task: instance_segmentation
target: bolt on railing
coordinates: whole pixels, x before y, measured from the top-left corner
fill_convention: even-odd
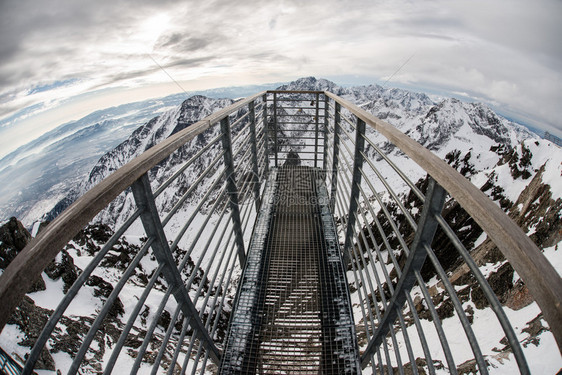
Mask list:
[[[323,169],[331,208],[337,222],[354,305],[363,368],[370,365],[374,372],[403,372],[408,365],[416,375],[421,367],[432,373],[443,367],[453,374],[463,359],[458,352],[467,348],[481,373],[487,373],[487,358],[482,349],[482,333],[475,330],[461,290],[457,290],[432,242],[438,231],[440,241],[448,240],[449,252],[455,251],[486,298],[503,331],[522,374],[529,372],[523,351],[507,315],[470,252],[443,216],[443,205],[459,204],[488,234],[524,280],[543,312],[557,341],[561,342],[562,281],[538,249],[492,201],[440,159],[394,128],[330,92],[308,91],[269,91],[246,98],[182,130],[116,171],[67,209],[21,252],[0,278],[0,328],[4,326],[29,287],[61,249],[120,194],[131,194],[136,206],[87,264],[51,315],[28,357],[23,373],[31,373],[42,352],[54,343],[56,331],[64,331],[64,314],[121,241],[141,229],[145,235],[123,272],[111,279],[112,288],[103,305],[89,319],[88,329],[67,370],[70,374],[85,371],[95,349],[93,342],[102,332],[114,305],[128,295],[118,338],[111,338],[110,355],[103,358],[103,373],[126,367],[133,373],[140,371],[194,373],[215,370],[222,357],[224,327],[227,323],[255,221],[261,206],[264,182],[271,169],[291,162]],[[161,182],[154,170],[167,156],[188,155],[187,160],[178,161],[170,178]],[[396,147],[420,167],[416,170],[403,171],[388,151]],[[154,270],[139,287],[135,269],[147,263],[154,265]],[[459,323],[454,326],[440,314],[444,303],[450,304]],[[464,330],[464,345],[458,342],[459,331],[447,332],[453,326]],[[208,141],[198,148],[192,141],[201,134]],[[158,318],[166,312],[171,319],[163,326]],[[167,200],[165,211],[159,211],[157,201]],[[155,307],[154,313],[142,316],[148,305]],[[425,178],[425,189],[411,181]],[[374,137],[390,141],[382,148]],[[131,292],[137,300],[131,303]]]

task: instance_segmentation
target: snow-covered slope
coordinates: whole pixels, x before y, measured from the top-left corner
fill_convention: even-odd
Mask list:
[[[549,259],[560,269],[562,262],[557,249],[562,235],[559,230],[562,216],[562,150],[548,141],[542,140],[524,128],[496,114],[487,106],[477,103],[464,103],[454,99],[445,99],[435,102],[426,95],[398,89],[388,89],[378,86],[341,87],[330,81],[308,77],[280,87],[279,90],[330,90],[398,128],[445,160],[485,192],[517,222],[545,252]],[[74,200],[124,164],[164,139],[219,109],[232,103],[231,99],[213,99],[195,95],[176,107],[151,120],[133,132],[130,137],[114,149],[102,156],[84,180],[60,202],[45,218],[52,219]],[[150,179],[159,185],[176,171],[181,163],[187,160],[211,139],[218,135],[218,127],[213,127],[166,159],[150,173]],[[169,194],[185,192],[199,174],[219,152],[218,147],[209,151],[156,200],[162,213],[169,211],[177,197]],[[408,171],[410,178],[421,185],[425,174],[382,136],[369,129],[368,134],[371,140],[387,153],[403,170]],[[96,218],[97,224],[113,227],[130,214],[135,207],[130,192],[125,192]],[[495,277],[505,264],[505,260],[488,261],[485,252],[489,247],[481,230],[470,228],[471,242],[479,255],[487,276]],[[518,332],[523,340],[528,340],[531,335],[523,335],[526,324],[537,317],[537,307],[530,299],[525,306],[509,305],[511,296],[505,295],[505,303],[514,311],[510,312],[519,325]],[[467,302],[476,311],[474,315],[479,322],[485,321],[490,311],[472,300]],[[67,252],[79,267],[83,253],[87,254],[86,250],[75,251],[69,248]],[[552,337],[545,328],[534,337],[548,345],[552,341]],[[522,286],[515,274],[507,272],[511,291]],[[50,282],[44,277],[48,288],[57,291],[64,287],[62,281]],[[209,183],[203,183],[199,191],[194,191],[192,204],[209,187]],[[35,293],[37,305],[46,309],[51,308],[40,296],[40,291]],[[398,191],[406,199],[408,191],[403,185]],[[373,159],[377,157],[373,149],[367,146],[367,152]],[[448,271],[457,273],[456,264],[452,262]],[[391,171],[386,171],[381,162],[381,172],[391,177]],[[451,330],[456,329],[450,320],[444,320]],[[174,229],[180,224],[172,222],[168,227]],[[187,201],[186,212],[194,207]],[[128,310],[127,301],[123,301],[125,314]],[[558,355],[552,362],[562,364]],[[539,347],[529,346],[531,352]],[[21,336],[21,329],[13,334]],[[179,219],[187,217],[180,212]]]

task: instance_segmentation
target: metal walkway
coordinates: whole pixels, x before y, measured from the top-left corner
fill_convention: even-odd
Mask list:
[[[78,199],[43,230],[0,275],[0,330],[7,324],[30,287],[62,249],[77,255],[72,239],[105,209],[122,209],[122,217],[109,239],[97,239],[94,254],[86,263],[80,261],[76,279],[45,322],[26,355],[22,374],[32,374],[41,368],[43,355],[66,356],[69,360],[57,361],[58,370],[66,374],[118,373],[187,374],[322,373],[406,374],[465,373],[467,366],[485,375],[499,354],[525,375],[531,372],[525,356],[534,353],[520,343],[524,329],[502,305],[473,256],[474,244],[464,240],[463,225],[443,207],[459,206],[482,229],[517,272],[536,301],[558,345],[562,349],[562,278],[530,238],[485,194],[445,162],[389,124],[328,91],[267,91],[245,98],[181,130],[123,166]],[[138,247],[132,247],[122,267],[111,267],[130,233],[140,240]],[[468,297],[475,291],[482,293],[481,302],[491,306],[484,325]],[[78,317],[75,308],[92,295],[101,305]],[[109,292],[100,300],[92,287],[105,274]],[[71,345],[60,345],[77,326],[81,332]],[[461,277],[452,279],[450,260],[460,263]],[[114,306],[120,306],[125,312],[116,316]],[[137,271],[148,264],[142,279]],[[459,279],[471,281],[460,289]]]
[[[260,213],[250,248],[239,295],[233,313],[222,369],[223,374],[247,373],[334,374],[357,373],[359,369],[359,359],[347,284],[333,221],[327,205],[328,199],[322,171],[312,167],[285,166],[277,170],[272,170],[266,190],[267,199]]]

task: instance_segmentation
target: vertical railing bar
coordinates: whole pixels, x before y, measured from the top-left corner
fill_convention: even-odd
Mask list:
[[[449,297],[452,302],[470,345],[476,360],[480,373],[485,374],[489,374],[481,351],[477,340],[460,302],[456,293],[440,263],[432,249],[430,244],[425,243],[424,246],[429,257],[446,290],[449,295]]]
[[[182,327],[181,331],[172,359],[171,359],[169,368],[167,372],[167,375],[172,375],[176,366],[182,346],[183,343],[186,335],[187,335],[187,330],[189,326],[188,321],[185,317],[182,321]],[[169,324],[172,325],[172,322]]]
[[[345,128],[345,126],[341,126],[341,122],[340,121],[340,126],[341,132],[345,134],[351,144],[355,147],[356,143],[356,139],[354,139],[351,135]],[[357,133],[357,127],[354,127],[354,129]],[[351,154],[352,158],[354,155],[355,154]],[[360,137],[363,139],[364,141],[364,137]]]
[[[275,162],[275,167],[278,167],[278,142],[277,137],[278,133],[277,114],[277,95],[275,92],[273,95],[273,112],[274,132],[274,142]]]
[[[232,150],[236,149],[232,156],[233,160],[236,160],[240,153],[245,152],[243,153],[251,152],[251,147],[246,147],[251,141],[251,134],[249,133],[245,135],[244,135],[243,139],[237,144],[232,143],[231,146]],[[234,169],[237,170],[236,165],[234,165]]]
[[[373,192],[385,215],[393,230],[396,234],[401,245],[407,256],[409,253],[409,248],[405,243],[395,224],[381,199],[369,180],[366,177],[365,180]],[[375,222],[391,258],[399,277],[401,276],[401,272],[400,268],[380,223],[376,215],[372,211],[371,205],[369,203],[367,206],[371,213],[375,221]],[[423,348],[427,359],[431,359],[429,350],[426,339],[420,324],[416,319],[419,319],[416,312],[414,321],[415,321]],[[445,353],[451,353],[443,332],[443,337],[440,339]],[[420,289],[427,289],[424,283],[420,282]],[[345,164],[349,170],[349,164],[344,154],[342,154],[346,162]],[[351,152],[344,143],[344,146],[349,153]],[[413,300],[409,305],[413,309]],[[442,332],[442,330],[438,328],[438,332]],[[429,365],[433,368],[433,362]],[[408,294],[408,300],[411,300]],[[420,276],[416,276],[419,280]]]
[[[323,159],[323,165],[322,169],[327,172],[328,165],[326,160],[328,156],[327,147],[326,148],[328,141],[328,124],[329,120],[328,118],[329,114],[328,109],[328,102],[329,98],[324,93],[324,108],[323,106],[324,114],[324,147],[323,154],[324,152]]]
[[[254,192],[254,196],[256,211],[259,211],[259,208],[261,205],[260,193],[259,188],[259,182],[258,177],[259,173],[257,155],[257,145],[256,128],[255,109],[255,105],[254,101],[249,103],[250,117],[250,121],[251,147],[252,152],[253,174],[252,176],[253,180]]]
[[[266,162],[265,164],[266,174],[270,173],[269,172],[269,132],[268,125],[269,123],[267,113],[267,94],[263,94],[263,102],[264,106],[263,111],[263,116],[262,120],[263,124],[265,141],[265,148]]]
[[[184,257],[179,268],[183,269],[193,249],[201,234],[203,229],[216,209],[217,205],[223,198],[222,192],[217,198],[207,216],[205,221],[201,226],[197,235],[192,244],[190,249]],[[214,234],[218,228],[218,227],[224,216],[228,202],[225,202],[219,219],[213,229],[213,231],[209,237],[206,245],[202,253],[206,253],[211,240],[214,238]],[[193,282],[197,274],[197,270],[200,266],[203,259],[202,255],[194,266],[194,270],[186,284],[186,289],[190,289]],[[190,320],[189,316],[184,320],[181,335],[185,336]],[[198,289],[194,298],[194,305],[196,305],[199,294],[202,288],[202,283]],[[174,354],[175,359],[179,354],[178,349],[181,349],[181,345],[178,345]],[[163,341],[162,347],[166,347],[169,337]],[[195,334],[192,337],[191,341],[197,338]],[[202,280],[206,278],[206,273],[202,276]],[[200,318],[202,317],[200,312],[199,314]],[[154,369],[158,367],[153,367]]]
[[[234,137],[233,136],[231,140],[232,146],[233,148],[237,147],[240,140],[243,136],[245,140],[246,139],[251,135],[248,131],[246,134],[246,130],[249,130],[250,126],[250,121],[248,121],[248,123],[244,125],[241,129],[239,129]],[[239,122],[242,119],[238,118],[234,122],[230,123],[231,133],[232,135],[232,129],[236,128],[235,127],[235,123]],[[249,112],[248,112],[246,116],[249,116]]]
[[[357,220],[355,224],[358,228],[354,232],[359,255],[355,252],[356,246],[351,247],[354,249],[353,256],[358,269],[362,262],[362,268],[368,272],[363,272],[359,271],[359,273],[364,290],[369,311],[371,311],[369,299],[369,290],[367,290],[367,284],[369,288],[375,311],[377,321],[381,322],[381,318],[380,309],[376,300],[375,299],[375,291],[368,270],[366,266],[364,257],[360,255],[365,253],[365,250],[361,244],[362,242],[357,234],[360,233],[365,240],[365,238],[361,223]],[[395,350],[395,355],[398,363],[401,363],[400,354],[399,350]],[[389,332],[393,342],[396,342],[395,332],[393,330]],[[384,293],[382,288],[379,289],[382,298],[384,298]],[[386,352],[386,341],[382,341]],[[373,327],[375,326],[374,320],[372,321]],[[367,273],[365,278],[362,273]],[[398,347],[395,343],[395,348],[398,349]],[[378,275],[375,275],[378,281]],[[361,262],[358,262],[360,258]],[[366,278],[367,282],[364,282]]]
[[[486,279],[481,272],[474,260],[470,255],[468,251],[441,215],[437,217],[438,222],[461,256],[473,274],[496,315],[501,326],[505,333],[521,372],[524,374],[530,372],[528,365],[518,340],[511,324],[495,293],[494,293]]]
[[[432,361],[431,356],[423,328],[420,323],[418,315],[413,302],[409,294],[406,294],[407,300],[414,317],[414,321],[422,347],[425,356],[428,362],[428,368],[434,372],[433,362]],[[396,271],[398,277],[401,277],[402,272],[392,249],[389,243],[386,235],[381,225],[370,204],[366,204],[367,207],[383,240],[383,242]],[[386,279],[390,289],[394,294],[394,288],[387,272],[386,267],[382,267]],[[378,258],[384,263],[382,260],[382,255],[377,247],[375,247]],[[372,189],[373,188],[368,179],[364,179]],[[425,284],[423,284],[419,287],[425,290],[426,288]],[[365,200],[365,192],[361,189]],[[405,251],[409,254],[407,247]],[[387,218],[390,222],[390,218],[386,215]],[[382,207],[382,202],[379,202]],[[370,229],[369,225],[367,229]]]
[[[234,258],[232,257],[233,253],[233,247],[232,245],[231,257],[227,263],[225,270],[226,271],[226,269],[230,270],[228,275],[226,284],[229,285],[233,272],[235,268]],[[221,314],[217,313],[215,320],[211,329],[211,333],[214,335],[216,330],[218,326],[218,322],[220,321],[220,315]],[[226,298],[226,292],[222,297],[219,306],[218,311],[222,311],[222,307]],[[203,360],[202,368],[206,368],[206,363],[208,359],[208,352],[205,352],[204,362]],[[214,299],[212,309],[214,309],[215,304],[218,299],[218,295],[216,295]],[[228,267],[231,262],[232,266]],[[222,274],[224,278],[225,273]]]
[[[437,221],[434,216],[442,211],[447,192],[431,178],[425,202],[420,219],[420,223],[416,232],[410,253],[407,259],[400,279],[399,280],[394,293],[385,312],[383,319],[376,333],[369,344],[365,352],[367,353],[380,344],[386,335],[389,323],[394,323],[399,310],[404,305],[405,299],[405,292],[409,292],[415,283],[415,272],[420,270],[424,262],[427,255],[423,247],[426,243],[431,243],[437,227]],[[364,366],[368,362],[362,361]]]
[[[190,186],[188,189],[180,198],[162,220],[162,225],[166,226],[169,221],[172,217],[179,209],[192,192],[196,189],[199,184],[214,168],[215,164],[217,164],[223,156],[224,152],[218,155],[201,174]],[[217,179],[213,185],[213,189],[221,176],[220,174]],[[208,192],[212,191],[212,187]]]
[[[88,349],[91,342],[102,323],[126,282],[131,277],[140,261],[146,254],[150,246],[155,242],[155,238],[149,238],[139,251],[135,257],[131,262],[121,277],[121,278],[110,294],[84,339],[67,373],[71,375],[76,374],[76,373]]]
[[[221,274],[221,279],[218,284],[221,285],[224,279],[228,265],[237,257],[233,257],[235,254],[234,249],[235,245],[236,244],[232,243],[229,259],[224,270]],[[191,355],[193,348],[194,344],[194,340],[191,340],[187,351],[185,357],[184,362],[182,368],[182,374],[184,374],[187,367],[187,363]],[[231,229],[227,240],[225,243],[224,250],[221,254],[225,254],[228,252],[226,250],[234,233],[235,232]],[[215,307],[219,294],[215,294],[210,310],[211,312],[215,311]],[[209,319],[205,323],[205,328],[209,329],[211,319],[213,315],[209,315]],[[208,293],[205,298],[203,305],[206,306],[209,298],[211,294]],[[222,310],[221,306],[217,311],[217,319],[221,318],[220,317],[220,313]],[[208,357],[208,353],[206,351],[205,359],[204,363],[202,367],[205,368],[206,358]],[[202,346],[199,344],[198,353],[202,350]],[[199,363],[198,355],[195,359],[195,363]],[[226,293],[223,293],[222,299],[226,298]],[[214,336],[214,331],[210,330],[211,336]],[[231,272],[235,268],[234,263],[231,268]],[[204,312],[204,310],[201,310],[200,317]],[[217,274],[220,268],[221,267],[217,268]],[[194,366],[194,370],[198,367]],[[230,282],[228,280],[227,284]]]
[[[396,336],[394,333],[394,325],[393,323],[388,323],[389,327],[388,328],[389,332],[393,333],[392,335],[391,333],[391,337],[395,350],[395,357],[396,355],[398,373],[401,375],[404,375],[404,369],[402,363],[400,352]],[[413,361],[412,366],[412,371],[416,366],[416,374],[417,372],[417,367]]]
[[[374,333],[375,327],[375,323],[372,317],[372,313],[368,301],[368,297],[366,294],[365,299],[367,303],[370,318],[368,321],[364,304],[362,303],[359,304],[362,312],[364,323],[365,321],[364,328],[366,335],[368,341],[371,337],[370,330],[371,326]],[[359,300],[362,301],[364,300],[363,295],[363,288],[358,285],[360,285],[358,276],[357,275],[357,271],[354,263],[350,261],[352,270],[357,288],[356,289],[359,295]],[[342,213],[344,205],[342,201],[343,197],[342,194],[344,193],[337,189],[336,199],[337,197],[337,205],[340,212]],[[385,351],[385,356],[389,362],[389,352],[385,342],[383,346],[383,350]],[[340,215],[343,225],[345,225],[345,215]],[[382,360],[380,357],[380,351],[379,354],[379,360],[382,364]],[[374,358],[371,354],[371,359],[374,364]]]
[[[403,213],[411,227],[415,230],[416,226],[415,220],[413,218],[410,213],[405,207],[395,192],[385,179],[380,172],[368,158],[363,152],[365,160],[375,173],[379,179],[383,184],[395,202],[399,207]]]
[[[155,198],[159,196],[166,188],[172,182],[188,168],[196,160],[206,151],[212,146],[220,139],[222,135],[220,134],[211,140],[203,147],[193,156],[178,170],[169,178],[161,185],[155,190],[154,195]]]
[[[353,259],[350,259],[353,266],[355,266],[359,275],[364,291],[367,303],[368,310],[371,322],[374,330],[375,324],[376,326],[375,320],[373,316],[369,301],[369,292],[367,289],[367,283],[363,274],[359,268],[360,264],[359,259],[361,255],[357,255],[356,246],[351,247],[353,254],[352,252]],[[374,303],[375,315],[377,321],[381,321],[380,309],[376,303]],[[368,276],[367,280],[371,289],[371,297],[375,299],[374,292],[370,278]],[[359,240],[357,236],[355,236],[357,244],[359,248]],[[355,263],[352,261],[355,260]],[[357,249],[358,251],[361,249]]]
[[[376,145],[365,135],[365,139],[369,144],[372,147],[376,150],[379,154],[399,175],[403,180],[412,190],[420,200],[424,203],[425,198],[423,194],[415,185],[404,173],[401,169],[397,167],[395,163]]]
[[[246,199],[250,193],[248,188],[252,188],[252,195],[253,193],[253,188],[255,188],[254,179],[253,175],[254,175],[251,157],[246,158],[246,154],[252,151],[247,151],[249,152],[245,152],[239,165],[234,168],[237,172],[238,176],[241,176],[241,180],[238,181],[238,198],[239,206],[243,206]],[[248,176],[252,176],[249,179]]]
[[[238,175],[244,176],[244,174],[253,171],[253,155],[252,146],[250,143],[250,147],[246,147],[247,145],[242,146],[245,148],[237,150],[238,151],[234,155],[235,161],[234,165],[234,169]],[[242,153],[241,157],[239,155]],[[248,153],[250,155],[248,158]]]
[[[388,274],[384,260],[380,251],[380,246],[376,243],[375,238],[364,211],[360,210],[363,220],[368,231],[369,236],[374,246],[376,257],[381,265],[381,268],[391,294],[394,294],[394,288],[391,280]],[[414,366],[415,362],[415,359],[406,326],[402,314],[398,315],[403,333],[405,337],[405,341],[408,354],[410,361],[413,365],[412,369],[413,373],[418,375],[417,366]],[[383,290],[382,284],[379,278],[379,273],[376,269],[376,263],[371,251],[367,248],[367,253],[371,264],[371,268],[379,290]],[[408,299],[408,302],[413,315],[414,319],[418,319],[416,310],[412,307],[415,305],[409,303],[410,299]],[[420,341],[422,341],[422,348],[425,341],[425,337],[423,330],[417,332],[424,337],[420,337]],[[361,227],[361,233],[365,244],[368,242],[363,229]],[[386,298],[384,297],[384,293],[381,292],[381,302],[386,305]],[[424,352],[428,361],[432,360],[428,350]],[[361,187],[361,192],[365,201],[368,202],[366,194]],[[369,210],[372,212],[372,208],[370,204],[367,204]],[[399,278],[401,274],[399,269],[397,269],[398,276]]]
[[[110,358],[106,364],[103,374],[110,374],[112,371],[121,350],[125,343],[129,333],[133,326],[135,321],[137,318],[143,305],[162,271],[163,265],[160,264],[153,274],[148,283],[144,288],[143,292],[135,306],[125,326],[122,330],[121,334],[112,351]]]
[[[386,298],[384,295],[382,284],[375,266],[375,262],[369,248],[363,249],[361,243],[367,244],[367,238],[363,229],[363,225],[358,218],[358,226],[362,242],[357,237],[357,242],[360,248],[361,253],[367,253],[369,260],[371,264],[371,268],[369,268],[365,261],[364,257],[360,257],[364,268],[366,270],[367,278],[371,290],[371,294],[376,307],[378,311],[378,302],[374,300],[375,296],[375,292],[371,280],[369,269],[372,269],[379,292],[380,290],[381,301],[386,307]],[[415,365],[415,359],[403,318],[401,312],[398,316],[401,327],[405,336],[406,349],[411,363]],[[372,235],[372,233],[366,217],[362,209],[360,211],[364,224],[367,228],[376,249],[377,246]],[[413,366],[412,370],[415,375],[418,375],[417,367]],[[383,271],[383,273],[386,273],[386,268],[380,257]],[[392,330],[391,333],[393,341],[396,341],[395,334]],[[390,290],[393,294],[393,289],[392,284],[388,284]],[[380,314],[377,312],[377,318],[380,322]],[[397,358],[397,362],[401,362],[399,358]],[[363,196],[365,196],[364,192],[362,191]]]
[[[410,310],[414,319],[414,325],[418,334],[422,348],[427,364],[429,373],[433,374],[435,371],[431,354],[423,328],[421,325],[421,321],[415,308],[415,305],[411,297],[410,293],[406,293],[406,299]],[[407,332],[404,328],[404,331],[407,335]]]
[[[198,215],[203,204],[207,202],[207,199],[217,185],[220,180],[219,176],[212,185],[207,191],[194,210],[186,222],[179,231],[176,237],[170,246],[172,253],[176,249],[183,236],[189,227]],[[223,195],[226,189],[226,185],[222,185],[222,187],[217,194],[217,198]],[[205,227],[201,227],[198,232],[201,232]],[[225,170],[219,175],[221,176],[225,174]],[[188,251],[187,257],[191,254],[191,251]]]
[[[225,285],[230,285],[233,273],[236,268],[231,254],[229,261],[230,267],[226,268],[221,277],[221,282],[222,284],[222,279],[226,273],[227,268],[228,270],[228,276]],[[210,332],[214,335],[218,327],[218,324],[220,320],[220,314],[217,314],[214,322]],[[226,299],[226,293],[224,293],[221,298],[217,311],[219,312],[223,310],[224,303]],[[218,294],[213,301],[213,310],[215,306],[218,299]],[[233,246],[231,246],[230,254],[234,253],[233,252]],[[225,248],[229,245],[227,244]]]
[[[219,224],[222,220],[226,211],[227,205],[226,203],[223,207],[217,222],[213,227],[212,233],[208,236],[207,241],[203,247],[202,255],[203,254],[206,254],[209,247],[213,240]],[[203,255],[199,257],[196,263],[194,263],[194,270],[188,281],[184,284],[189,291],[191,286],[197,275],[196,271],[200,266],[202,262],[205,257]],[[207,216],[206,220],[210,218],[216,209],[217,203],[224,198],[220,197],[214,203],[212,209]],[[194,304],[196,304],[197,298],[197,293],[194,299]],[[192,246],[198,241],[199,236],[196,241],[194,239]],[[181,268],[183,270],[183,263]],[[188,256],[185,257],[188,259]],[[214,253],[212,256],[214,257]]]
[[[233,213],[232,215],[232,219],[235,230],[235,240],[237,244],[239,262],[242,268],[244,267],[246,257],[240,219],[238,196],[238,193],[236,185],[236,181],[234,173],[232,151],[230,137],[229,117],[225,117],[220,123],[222,134],[223,132],[223,148],[226,152],[224,156],[225,167],[227,182],[227,188],[229,195],[230,207]]]
[[[448,369],[451,374],[457,374],[457,370],[448,341],[442,326],[440,318],[435,308],[435,306],[427,288],[424,286],[426,285],[419,271],[416,271],[416,280],[418,284],[423,295],[429,310],[443,350],[449,369]]]
[[[382,355],[380,353],[380,348],[377,348],[377,356],[379,361],[378,363],[379,371],[381,375],[389,375],[390,373],[390,371],[385,374],[384,369],[384,363],[382,359]],[[373,362],[373,366],[375,366],[375,371],[376,369],[376,364],[374,363]],[[373,359],[373,357],[371,357],[371,362]]]
[[[340,126],[339,109],[341,107],[339,103],[336,103],[335,115],[334,130],[334,141],[332,163],[332,175],[330,206],[331,210],[333,211],[335,203],[335,197],[334,195],[337,189],[337,176],[339,156],[339,130]]]
[[[55,310],[51,315],[36,341],[24,365],[23,374],[31,374],[36,362],[40,355],[44,346],[58,322],[80,289],[111,248],[116,244],[119,239],[132,224],[140,215],[141,211],[137,209],[110,238],[107,242],[88,264],[69,289]]]
[[[318,152],[318,141],[319,121],[319,93],[316,93],[315,98],[315,141],[314,162],[314,167],[317,168]]]
[[[139,369],[147,348],[151,340],[159,319],[163,311],[172,292],[172,288],[168,288],[165,295],[163,297],[152,321],[146,332],[143,342],[138,350],[137,356],[131,370],[131,374],[136,374]]]
[[[173,290],[174,297],[180,306],[185,316],[193,320],[192,326],[194,331],[198,331],[200,337],[212,354],[213,360],[220,364],[220,354],[209,334],[204,328],[203,324],[197,315],[197,311],[184,285],[180,274],[176,265],[166,238],[157,210],[151,190],[148,176],[145,174],[132,185],[133,194],[138,207],[144,209],[141,218],[146,233],[149,238],[156,238],[152,245],[153,252],[158,262],[165,265],[163,271],[166,280]]]
[[[382,209],[384,214],[392,228],[398,239],[407,256],[409,253],[409,249],[405,242],[389,212],[371,183],[368,178],[365,178],[365,181],[368,185],[376,198]],[[370,204],[366,205],[374,219],[381,236],[390,255],[394,265],[398,272],[400,272],[400,268],[392,251],[390,245],[387,240],[386,235],[383,230],[377,217],[374,213]],[[342,153],[343,158],[345,162],[343,165],[347,166],[348,171],[352,171],[346,156]],[[351,152],[345,143],[342,143],[349,154],[351,154]],[[350,183],[347,174],[344,174],[349,185]],[[361,192],[362,190],[361,186],[360,188]]]
[[[358,187],[361,183],[361,174],[360,172],[362,168],[363,160],[361,153],[363,151],[364,143],[362,135],[365,131],[365,123],[362,119],[357,119],[356,137],[354,159],[352,183],[351,187],[350,198],[349,214],[345,239],[344,249],[348,249],[352,244],[353,228],[359,204],[358,199],[359,191]],[[346,257],[348,252],[344,250],[344,265],[349,263],[350,259]]]
[[[181,309],[181,304],[178,303],[168,326],[164,337],[153,364],[152,363],[151,375],[156,375],[157,373],[164,354],[167,350],[169,341],[173,331],[175,327],[175,324],[179,316]],[[184,316],[183,321],[183,325],[186,326],[188,325],[186,316]],[[174,368],[173,367],[173,363],[169,364]],[[196,336],[195,333],[194,331],[194,336]]]

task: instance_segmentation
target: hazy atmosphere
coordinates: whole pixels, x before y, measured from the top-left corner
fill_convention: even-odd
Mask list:
[[[485,102],[506,116],[562,137],[562,47],[560,43],[562,6],[561,1],[425,1],[253,1],[97,1],[25,1],[1,1],[0,7],[0,157],[61,124],[99,109],[146,98],[206,88],[286,81],[307,75],[329,78],[339,83],[374,84],[404,87],[415,90]]]

